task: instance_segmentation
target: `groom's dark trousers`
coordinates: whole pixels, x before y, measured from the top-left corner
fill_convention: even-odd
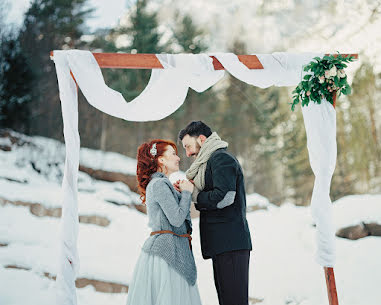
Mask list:
[[[212,257],[213,262],[214,278],[216,288],[220,305],[248,305],[248,275],[250,254],[250,250],[237,250],[219,254]]]

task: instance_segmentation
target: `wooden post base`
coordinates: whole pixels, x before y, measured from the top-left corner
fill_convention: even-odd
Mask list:
[[[330,305],[339,305],[338,300],[335,281],[334,272],[333,268],[329,267],[324,267],[325,277],[326,279],[327,291],[329,302]]]

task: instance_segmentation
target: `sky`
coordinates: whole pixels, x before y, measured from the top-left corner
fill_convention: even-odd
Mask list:
[[[96,10],[93,14],[94,18],[89,19],[86,23],[90,30],[94,30],[98,28],[111,27],[116,25],[119,19],[125,12],[134,2],[134,0],[88,0],[89,5],[96,8]],[[16,26],[20,26],[23,19],[23,15],[28,8],[30,4],[31,0],[13,0],[8,2],[10,6],[10,11],[8,15],[7,23],[12,23],[16,25]]]

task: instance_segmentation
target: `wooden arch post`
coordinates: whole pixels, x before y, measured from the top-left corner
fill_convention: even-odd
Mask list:
[[[155,54],[139,54],[117,53],[92,53],[101,68],[131,69],[163,69],[163,67]],[[331,267],[324,267],[325,279],[326,277],[327,292],[330,305],[339,305],[338,300],[335,280],[334,273],[334,269]],[[256,55],[237,55],[239,60],[250,69],[263,69],[263,66]],[[225,70],[222,64],[214,56],[210,56],[213,60],[213,65],[215,70]],[[357,59],[359,54],[340,54],[345,57],[351,56]],[[335,92],[333,92],[333,105],[335,108],[337,96]],[[54,58],[54,52],[52,50],[49,57]],[[76,80],[71,72],[71,76]],[[338,54],[333,54],[334,56],[338,56]],[[330,53],[325,55],[331,55]]]

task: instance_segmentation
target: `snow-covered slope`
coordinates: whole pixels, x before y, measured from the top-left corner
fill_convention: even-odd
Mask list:
[[[27,206],[17,206],[3,201],[21,201],[39,203],[47,207],[59,207],[61,203],[59,173],[63,166],[61,144],[49,139],[35,137],[27,139],[31,144],[19,147],[13,146],[11,151],[0,151],[0,305],[34,304],[47,305],[53,304],[54,290],[54,281],[43,274],[55,275],[57,263],[57,248],[59,237],[59,217],[39,217],[32,214]],[[315,242],[315,229],[308,207],[297,207],[288,203],[277,208],[258,194],[248,195],[248,201],[267,208],[248,213],[247,217],[251,231],[254,249],[251,253],[249,294],[251,298],[262,299],[261,305],[281,305],[285,304],[320,305],[328,303],[323,270],[314,260]],[[106,227],[88,223],[80,223],[78,244],[81,263],[78,277],[125,285],[129,285],[142,244],[150,232],[145,215],[124,205],[111,204],[107,201],[128,201],[132,195],[127,186],[117,183],[95,181],[86,174],[81,172],[79,187],[79,215],[96,215],[105,217],[111,222]],[[353,305],[381,305],[381,293],[379,286],[381,279],[381,238],[371,236],[354,241],[336,238],[337,260],[335,273],[340,304]],[[334,203],[335,225],[339,228],[367,221],[381,223],[381,195],[358,195],[343,198]],[[198,272],[198,283],[203,304],[210,305],[218,304],[214,286],[211,261],[202,260],[199,242],[198,219],[194,220],[193,246]],[[77,289],[78,305],[125,304],[127,293],[104,293],[96,291],[92,286]],[[88,150],[89,158],[107,159],[102,153]],[[122,155],[118,160],[120,168],[125,166]],[[0,139],[0,145],[6,143],[7,139]],[[40,154],[32,152],[40,146]],[[102,161],[91,159],[92,164]],[[57,146],[51,150],[52,142]],[[54,156],[61,156],[58,162]],[[137,161],[126,159],[127,163]],[[43,165],[48,162],[56,165]],[[32,167],[31,158],[35,163]]]

